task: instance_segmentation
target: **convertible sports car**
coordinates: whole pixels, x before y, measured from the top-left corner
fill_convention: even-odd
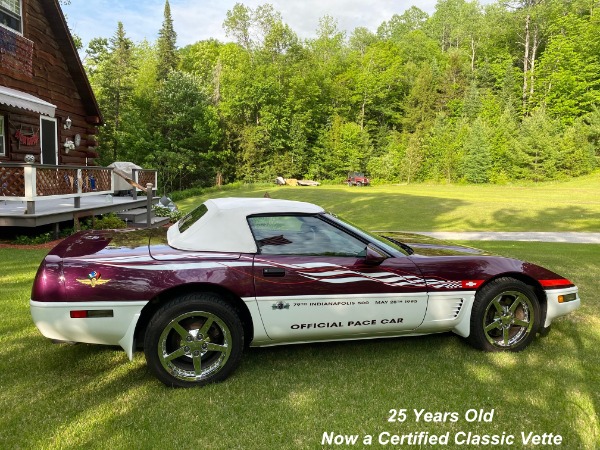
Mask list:
[[[544,268],[522,261],[494,256],[472,249],[407,235],[376,236],[338,218],[309,203],[270,199],[223,198],[206,201],[167,230],[90,231],[78,233],[60,243],[46,256],[36,275],[30,302],[33,320],[43,335],[57,341],[120,345],[131,359],[137,343],[143,345],[148,367],[164,383],[171,386],[196,386],[225,379],[238,366],[245,346],[264,346],[295,343],[416,335],[451,331],[466,338],[474,347],[489,351],[521,351],[556,318],[580,307],[578,289],[572,282]]]

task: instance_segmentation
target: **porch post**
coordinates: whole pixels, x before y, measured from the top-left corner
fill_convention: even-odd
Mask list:
[[[27,214],[35,214],[35,209],[36,185],[36,167],[32,165],[28,165],[24,167],[25,196],[27,200]]]
[[[152,183],[148,183],[146,184],[147,206],[147,212],[146,217],[147,223],[147,227],[151,227],[152,221],[152,200],[153,196],[152,187]]]
[[[132,198],[133,200],[137,200],[137,187],[134,185],[132,185],[131,194],[132,192]],[[137,182],[136,169],[132,169],[132,179],[136,184]]]

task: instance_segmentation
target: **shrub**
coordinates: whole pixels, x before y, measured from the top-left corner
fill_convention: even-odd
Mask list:
[[[154,214],[158,217],[169,217],[170,222],[174,223],[178,221],[182,216],[183,218],[184,213],[178,210],[172,211],[168,208],[157,205],[154,205],[153,208]]]
[[[117,215],[113,213],[105,215],[100,218],[93,221],[90,219],[86,221],[87,227],[88,228],[99,230],[106,229],[112,229],[125,228],[127,227],[126,222],[117,217]]]

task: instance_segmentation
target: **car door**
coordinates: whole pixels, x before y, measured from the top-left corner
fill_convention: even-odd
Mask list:
[[[383,252],[375,247],[367,248],[367,242],[318,215],[262,215],[247,218],[260,252],[255,256],[253,271],[257,303],[268,336],[274,341],[287,342],[326,339],[337,339],[383,335],[393,335],[414,329],[422,323],[427,307],[426,285],[414,263],[407,257],[382,257]]]

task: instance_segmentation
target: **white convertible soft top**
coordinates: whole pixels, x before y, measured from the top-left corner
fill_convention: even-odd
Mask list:
[[[325,212],[322,208],[311,203],[267,198],[218,198],[205,201],[207,212],[183,232],[178,231],[181,221],[169,228],[167,236],[169,245],[175,248],[183,250],[247,253],[257,253],[257,247],[247,221],[247,217],[256,214],[264,214],[299,213],[312,214]]]

